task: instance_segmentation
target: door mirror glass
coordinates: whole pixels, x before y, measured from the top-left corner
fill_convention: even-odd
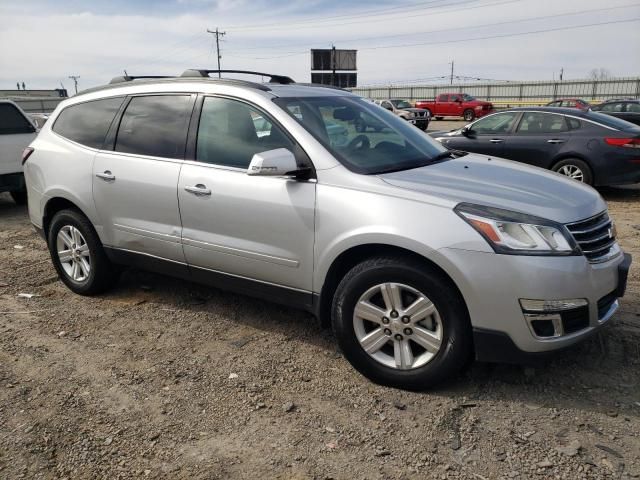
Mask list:
[[[471,137],[474,136],[474,132],[470,126],[466,126],[462,128],[460,132],[463,136],[467,137]]]
[[[260,176],[278,176],[293,175],[299,170],[297,164],[294,154],[289,150],[285,148],[276,149],[254,154],[247,171],[247,175]]]

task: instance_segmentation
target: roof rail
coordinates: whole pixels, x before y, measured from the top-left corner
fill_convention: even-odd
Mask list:
[[[346,89],[341,87],[323,84],[313,83],[299,83],[296,85],[305,86],[331,89],[345,91],[350,91]]]
[[[109,84],[113,84],[127,82],[132,81],[138,79],[155,79],[172,78],[176,78],[173,76],[132,76],[126,75],[128,76],[119,76],[112,78]]]
[[[292,84],[296,81],[287,76],[271,74],[259,72],[239,70],[223,70],[189,69],[182,73],[181,77],[203,77],[208,78],[210,73],[227,73],[244,74],[269,77],[270,79],[269,83],[286,84]]]

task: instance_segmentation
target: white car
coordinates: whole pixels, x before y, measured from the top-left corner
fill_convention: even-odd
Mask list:
[[[26,204],[27,198],[22,163],[22,154],[25,148],[35,139],[37,130],[35,126],[22,109],[10,100],[0,100],[0,192],[9,191],[15,202],[19,204]]]

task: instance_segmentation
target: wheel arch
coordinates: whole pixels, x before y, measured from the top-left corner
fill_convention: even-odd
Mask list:
[[[571,151],[569,152],[563,152],[554,157],[549,167],[549,170],[553,170],[557,164],[564,160],[573,159],[577,159],[583,161],[589,167],[592,178],[594,184],[597,184],[597,180],[596,173],[592,164],[590,160],[584,155],[576,152]]]
[[[42,227],[46,238],[48,235],[50,225],[52,220],[56,213],[62,210],[69,209],[77,211],[87,218],[89,218],[85,211],[76,204],[78,203],[62,196],[56,196],[47,200],[43,209]]]
[[[329,325],[330,321],[331,302],[338,285],[346,273],[356,265],[370,258],[378,256],[397,256],[422,265],[435,271],[443,277],[455,291],[461,300],[468,316],[468,308],[462,292],[450,274],[440,265],[436,261],[407,248],[387,243],[365,243],[349,247],[334,258],[323,278],[322,287],[320,291],[316,313],[322,324]]]

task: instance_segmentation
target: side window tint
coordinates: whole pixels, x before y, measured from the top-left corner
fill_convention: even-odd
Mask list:
[[[518,133],[530,133],[534,134],[539,133],[553,133],[562,132],[567,130],[567,126],[563,116],[539,112],[528,112],[524,114],[522,119],[518,128]]]
[[[603,106],[601,110],[605,112],[621,112],[623,104],[621,103],[611,103]]]
[[[98,149],[102,148],[108,130],[116,114],[124,101],[124,97],[115,97],[106,99],[87,102],[71,106],[64,109],[57,118],[52,128],[53,131],[64,137],[81,144],[89,147]]]
[[[569,117],[567,117],[567,120],[569,124],[569,126],[571,130],[575,130],[580,129],[582,125],[580,121],[577,119]]]
[[[274,125],[263,113],[242,102],[225,98],[205,97],[203,105],[198,130],[196,156],[196,160],[207,163],[247,169],[254,154],[279,148],[286,148],[293,152],[294,148],[293,143],[278,126]]]
[[[115,151],[168,158],[183,159],[186,137],[186,128],[189,112],[187,108],[190,103],[190,95],[157,95],[151,96],[133,97],[123,115],[117,134]]]
[[[472,131],[477,134],[500,134],[509,133],[518,114],[517,112],[506,112],[489,116],[482,119],[473,124]]]
[[[0,104],[0,134],[11,134],[30,133],[34,131],[33,127],[17,108],[11,104],[6,103],[4,104]]]
[[[626,110],[627,112],[640,113],[640,103],[628,103],[627,106]]]

